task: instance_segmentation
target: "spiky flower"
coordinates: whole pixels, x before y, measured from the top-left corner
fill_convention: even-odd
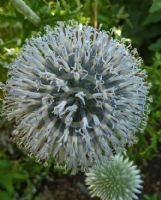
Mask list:
[[[122,155],[116,155],[109,160],[104,162],[102,165],[98,165],[90,169],[89,173],[86,173],[86,183],[88,186],[90,193],[92,197],[96,196],[101,198],[103,200],[127,200],[138,199],[137,194],[139,194],[142,187],[141,185],[142,181],[141,179],[140,172],[134,164],[128,160],[128,158],[124,159]]]
[[[135,133],[139,130],[142,120],[145,122],[146,114],[145,109],[148,90],[148,86],[146,82],[146,74],[140,67],[141,59],[136,56],[136,51],[132,50],[123,43],[111,38],[109,34],[86,25],[82,25],[75,22],[65,23],[61,22],[53,29],[47,26],[44,34],[39,34],[28,40],[21,51],[18,57],[14,61],[9,70],[9,80],[2,87],[5,92],[4,106],[5,114],[9,120],[15,120],[17,125],[12,135],[14,141],[24,150],[31,154],[35,155],[38,160],[43,161],[47,161],[52,155],[59,164],[64,163],[69,167],[75,169],[79,167],[84,170],[95,163],[100,162],[104,156],[109,156],[115,152],[119,152],[123,151],[125,145],[133,143]]]

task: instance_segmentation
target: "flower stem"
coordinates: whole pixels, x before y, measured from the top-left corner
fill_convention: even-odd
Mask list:
[[[93,13],[93,24],[96,29],[98,25],[98,18],[97,20],[98,16],[98,0],[94,0],[92,5]]]

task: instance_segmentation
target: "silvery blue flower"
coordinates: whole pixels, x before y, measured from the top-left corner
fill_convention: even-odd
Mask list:
[[[111,159],[106,161],[100,166],[99,165],[92,168],[90,170],[86,175],[87,175],[86,179],[86,183],[88,186],[90,193],[92,197],[96,196],[101,198],[101,200],[127,200],[138,199],[137,193],[138,195],[141,191],[142,185],[141,175],[140,177],[140,171],[133,163],[128,160],[128,158],[124,159],[122,155],[117,155],[112,158]]]
[[[4,113],[9,120],[15,120],[16,126],[12,134],[12,138],[19,146],[23,150],[36,157],[38,161],[42,161],[47,162],[50,157],[54,157],[55,161],[59,164],[65,164],[70,168],[75,170],[80,169],[85,171],[94,164],[102,162],[103,158],[124,151],[125,145],[132,144],[135,140],[135,133],[141,129],[146,124],[147,114],[147,96],[149,87],[146,81],[146,73],[141,67],[142,61],[137,55],[136,50],[125,44],[124,40],[120,41],[112,38],[108,33],[96,29],[90,26],[80,24],[74,21],[67,23],[60,22],[54,29],[47,26],[44,34],[39,34],[28,40],[22,49],[19,55],[13,62],[9,68],[9,80],[2,87],[5,93],[4,106]]]

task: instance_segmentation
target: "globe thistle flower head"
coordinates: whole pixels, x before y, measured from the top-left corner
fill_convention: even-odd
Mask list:
[[[93,168],[88,172],[90,173],[86,173],[87,177],[86,178],[86,183],[88,186],[90,193],[92,197],[96,196],[101,198],[103,200],[127,200],[138,199],[137,194],[139,194],[142,187],[141,185],[142,181],[141,179],[140,172],[134,164],[133,166],[133,162],[130,162],[127,158],[125,159],[120,155],[116,155],[109,160],[104,162],[102,165],[98,165]]]
[[[16,127],[12,134],[13,140],[24,150],[30,154],[36,156],[38,161],[47,161],[52,155],[58,164],[65,164],[69,167],[76,170],[80,168],[85,171],[94,164],[102,162],[103,156],[110,156],[115,152],[122,152],[125,145],[135,142],[135,133],[142,127],[141,124],[145,123],[147,114],[146,109],[147,96],[149,88],[146,82],[146,72],[140,69],[141,59],[136,56],[136,51],[130,49],[125,44],[114,39],[107,33],[86,25],[82,25],[76,22],[71,22],[68,24],[61,22],[54,28],[46,27],[45,33],[34,36],[26,42],[19,55],[12,63],[9,70],[9,79],[6,84],[2,86],[6,96],[4,100],[4,113],[9,120],[16,120]]]

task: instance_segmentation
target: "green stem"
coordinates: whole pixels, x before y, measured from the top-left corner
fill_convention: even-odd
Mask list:
[[[26,4],[23,0],[11,0],[12,4],[14,5],[17,10],[18,11],[22,14],[23,14],[25,18],[26,18],[32,23],[37,26],[38,24],[39,26],[40,21],[40,17],[27,5]]]

